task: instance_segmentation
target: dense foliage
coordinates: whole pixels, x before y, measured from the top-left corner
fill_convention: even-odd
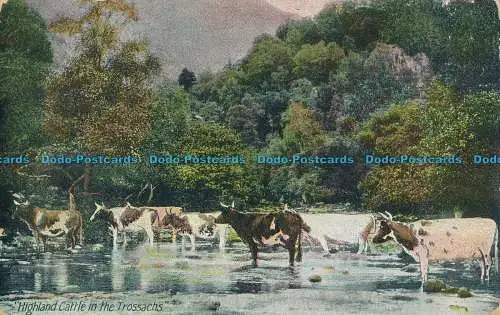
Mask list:
[[[330,6],[314,18],[290,22],[279,27],[275,36],[267,34],[256,38],[250,51],[242,60],[215,73],[194,73],[186,68],[172,81],[157,89],[151,84],[161,65],[148,50],[148,43],[141,41],[120,42],[119,35],[125,21],[132,22],[138,18],[135,7],[119,0],[87,1],[87,12],[80,18],[62,18],[50,24],[50,31],[78,37],[77,52],[62,71],[46,74],[52,59],[45,22],[19,0],[11,0],[0,13],[0,87],[2,152],[25,151],[62,153],[127,154],[145,158],[136,165],[88,168],[84,193],[77,196],[83,212],[89,216],[94,199],[112,204],[124,204],[125,200],[138,204],[178,204],[189,210],[214,210],[219,200],[229,202],[232,198],[246,207],[272,203],[287,203],[294,205],[346,202],[370,211],[419,212],[460,212],[470,215],[492,215],[498,205],[498,166],[478,166],[471,163],[475,154],[492,155],[499,152],[500,75],[498,15],[493,1],[453,2],[445,6],[437,0],[381,0],[368,5],[343,4]],[[35,195],[43,188],[51,187],[60,200],[65,200],[64,191],[82,171],[81,166],[45,169],[51,177],[35,179],[1,168],[7,183],[1,187],[3,194],[14,185]],[[464,163],[457,165],[364,165],[364,154],[389,155],[460,156]],[[234,165],[148,165],[149,154],[165,156],[235,156],[244,158],[246,163]],[[259,155],[276,157],[311,156],[353,157],[355,163],[266,165],[255,163]],[[149,199],[138,193],[148,182],[156,187]],[[48,202],[55,197],[48,195],[41,199]]]

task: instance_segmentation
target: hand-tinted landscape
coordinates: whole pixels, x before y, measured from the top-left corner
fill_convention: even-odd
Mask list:
[[[195,294],[222,294],[229,296],[250,292],[245,310],[227,306],[224,311],[247,313],[257,301],[254,290],[293,296],[294,284],[316,298],[338,282],[353,291],[376,292],[403,314],[420,304],[420,311],[431,309],[434,302],[444,313],[488,309],[498,297],[498,276],[494,275],[489,286],[480,286],[476,268],[462,262],[431,265],[430,276],[440,278],[456,286],[467,286],[477,293],[468,303],[439,295],[413,296],[418,287],[418,275],[401,270],[407,256],[378,245],[372,254],[320,257],[318,244],[305,244],[304,263],[281,278],[283,269],[270,267],[285,261],[285,252],[264,252],[272,258],[261,271],[244,269],[249,257],[240,255],[240,237],[231,229],[226,256],[214,257],[210,245],[195,255],[170,248],[171,237],[155,238],[156,249],[146,251],[134,235],[132,245],[110,253],[113,234],[143,215],[149,207],[181,207],[186,214],[221,211],[221,202],[243,212],[281,213],[286,207],[302,213],[373,213],[373,223],[365,236],[380,228],[379,222],[400,222],[422,240],[427,230],[411,230],[416,220],[483,217],[500,222],[500,6],[494,1],[391,0],[343,2],[279,0],[99,1],[59,1],[9,0],[0,9],[0,235],[4,247],[0,248],[0,292],[5,300],[38,298],[40,293],[60,294],[56,276],[46,271],[51,264],[66,266],[62,287],[76,285],[74,292],[144,292],[140,278],[150,277],[150,268],[158,268],[165,279],[180,274],[172,284],[188,280],[190,270],[214,264],[213,272],[227,277],[215,289],[203,282],[178,289],[185,301]],[[49,252],[60,253],[67,227],[79,221],[85,248],[62,258],[40,253],[39,236],[51,238]],[[359,277],[351,287],[349,280],[316,270],[348,264],[357,272],[383,277],[366,284]],[[69,279],[79,273],[73,267],[100,272],[105,285],[81,285]],[[347,313],[372,313],[379,310],[354,299],[345,302]],[[184,161],[189,155],[189,163],[150,165],[149,155]],[[106,221],[93,220],[97,209],[122,208],[106,216]],[[317,273],[323,275],[324,287],[310,287],[308,276]],[[43,155],[70,159],[66,163],[42,164]],[[77,163],[70,158],[82,154],[101,163]],[[131,271],[123,281],[123,269],[106,270],[123,262]],[[27,213],[22,221],[18,210],[31,208],[39,217]],[[277,284],[264,281],[269,277],[279,283],[275,291],[260,288]],[[117,161],[134,160],[138,163],[104,163],[104,157]],[[142,270],[140,256],[154,261]],[[278,312],[279,304],[271,304],[263,312]],[[166,256],[177,257],[167,268],[158,261],[170,262]],[[493,258],[493,253],[481,252],[483,261]],[[171,221],[184,225],[186,218],[178,216]],[[234,270],[236,279],[224,273],[224,268]],[[121,290],[114,290],[112,281],[121,281]],[[328,304],[317,304],[317,312],[324,311]],[[384,263],[394,270],[384,276]],[[401,285],[401,274],[412,279]],[[89,274],[82,282],[98,280]],[[269,163],[259,163],[259,156],[268,158]],[[448,238],[456,231],[440,231]],[[265,228],[275,231],[275,220]],[[212,228],[212,218],[202,226]],[[454,280],[457,270],[466,273]],[[374,269],[371,262],[383,262]],[[166,231],[177,229],[166,224]],[[80,257],[88,252],[92,259]]]

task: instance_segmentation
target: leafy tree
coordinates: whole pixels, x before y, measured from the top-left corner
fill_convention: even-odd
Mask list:
[[[79,34],[80,42],[78,53],[62,73],[53,76],[47,86],[47,96],[45,102],[45,127],[47,132],[57,140],[62,141],[77,139],[83,150],[88,152],[112,154],[133,152],[138,149],[148,133],[150,114],[154,93],[150,85],[152,76],[156,74],[160,68],[157,58],[148,53],[148,43],[144,41],[131,41],[120,44],[118,40],[120,28],[112,22],[111,15],[118,13],[123,15],[129,20],[137,20],[137,13],[134,6],[126,4],[122,1],[90,1],[90,7],[82,17],[76,19],[62,18],[50,24],[51,30],[71,35]]]
[[[495,178],[494,166],[474,165],[472,156],[479,154],[490,156],[499,149],[500,127],[498,117],[500,109],[500,94],[491,91],[475,93],[461,97],[457,95],[455,90],[436,82],[429,91],[429,103],[425,111],[425,133],[421,143],[425,153],[431,155],[456,155],[462,157],[464,165],[433,167],[430,174],[433,200],[438,205],[443,208],[449,209],[453,207],[469,213],[471,215],[488,215],[494,200],[494,191],[498,188],[497,178]]]
[[[182,72],[181,73],[178,78],[178,81],[179,85],[183,86],[185,90],[189,90],[196,82],[196,77],[194,73],[195,72],[190,71],[186,68],[183,68]]]
[[[197,198],[193,198],[192,205],[198,207],[204,208],[217,205],[220,197],[229,198],[232,196],[240,196],[243,191],[246,184],[244,166],[237,164],[198,164],[189,162],[178,166],[178,171],[182,180],[179,184],[182,188],[192,191]],[[179,145],[176,151],[182,156],[203,157],[230,157],[245,156],[245,149],[238,135],[230,129],[218,124],[205,124],[199,123],[191,126],[180,140]]]
[[[291,78],[290,74],[292,69],[292,58],[290,48],[284,43],[278,39],[271,37],[265,37],[257,41],[243,64],[243,68],[247,75],[248,84],[256,87],[271,88],[275,89],[276,88],[285,87]]]
[[[376,166],[372,168],[361,184],[361,188],[367,195],[364,202],[366,208],[375,211],[389,210],[395,207],[402,210],[409,210],[428,201],[432,190],[427,180],[427,173],[428,167],[422,166],[400,164],[396,165]],[[421,153],[419,145],[423,133],[422,114],[419,106],[415,104],[393,106],[389,111],[376,113],[365,125],[359,135],[359,139],[362,145],[362,149],[367,153],[372,153],[379,156],[417,155]]]
[[[322,41],[314,45],[307,44],[302,46],[302,47],[293,58],[294,64],[294,71],[299,78],[306,78],[315,84],[328,81],[330,72],[335,72],[338,65],[345,55],[343,50],[337,45],[332,43],[326,44]]]
[[[464,1],[450,3],[446,8],[446,15],[441,21],[441,27],[446,35],[440,44],[446,52],[446,59],[440,60],[439,69],[445,82],[456,85],[461,90],[468,92],[480,90],[500,89],[500,63],[498,42],[500,29],[496,7],[494,1],[476,1],[472,3]]]
[[[352,2],[347,2],[340,5],[333,5],[323,11],[317,16],[315,20],[323,40],[327,42],[334,42],[347,48],[359,51],[369,50],[380,38],[380,30],[383,17],[382,13],[376,6],[357,6]]]
[[[41,101],[43,97],[43,80],[48,72],[48,68],[52,62],[52,53],[50,43],[48,39],[46,23],[37,12],[27,7],[23,1],[17,0],[12,0],[5,4],[0,14],[0,107],[0,151],[4,152],[11,151],[23,151],[34,147],[43,141],[40,135],[42,111]]]

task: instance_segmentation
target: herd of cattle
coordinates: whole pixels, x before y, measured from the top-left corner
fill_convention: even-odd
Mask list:
[[[164,229],[171,230],[172,242],[181,235],[184,248],[184,236],[190,237],[191,251],[195,249],[196,238],[209,239],[219,238],[219,249],[224,250],[229,228],[233,228],[243,242],[249,246],[253,261],[253,265],[257,267],[258,248],[264,246],[282,246],[289,251],[289,263],[292,267],[295,261],[300,262],[302,258],[302,241],[307,240],[322,247],[326,256],[330,254],[329,243],[344,244],[358,244],[358,255],[366,250],[369,242],[380,243],[392,240],[398,243],[404,251],[420,263],[422,283],[427,282],[428,262],[475,259],[479,261],[481,268],[481,279],[489,279],[489,271],[495,257],[494,267],[498,273],[498,236],[497,225],[493,220],[485,218],[463,218],[432,220],[421,220],[410,224],[394,221],[390,213],[368,214],[317,214],[299,213],[286,207],[282,210],[269,213],[247,212],[236,211],[234,202],[229,206],[221,204],[221,211],[212,213],[183,213],[182,207],[136,207],[128,204],[124,207],[107,208],[102,204],[98,204],[89,221],[101,220],[106,223],[113,236],[113,246],[117,247],[119,233],[123,234],[123,243],[127,243],[126,232],[145,231],[148,237],[149,244],[153,246],[154,236]],[[78,210],[49,210],[33,206],[21,193],[13,193],[15,208],[12,217],[24,221],[33,233],[38,244],[42,241],[44,250],[47,238],[66,236],[67,246],[71,248],[83,246],[83,218]],[[5,232],[0,227],[0,237]]]

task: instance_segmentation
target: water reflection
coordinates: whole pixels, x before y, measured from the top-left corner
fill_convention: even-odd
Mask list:
[[[121,292],[140,291],[150,293],[165,292],[169,294],[184,293],[257,293],[306,288],[312,286],[308,279],[313,274],[320,274],[323,280],[313,287],[340,292],[385,292],[393,289],[416,291],[420,288],[420,278],[417,272],[410,272],[401,269],[405,265],[391,257],[368,257],[364,260],[357,260],[354,265],[351,261],[334,256],[328,259],[321,258],[321,253],[308,253],[303,264],[292,268],[288,267],[287,256],[285,252],[266,253],[266,260],[261,261],[259,268],[251,268],[244,246],[228,249],[226,253],[221,253],[216,249],[205,249],[197,251],[196,255],[179,250],[178,245],[162,244],[153,249],[143,246],[113,250],[109,248],[96,252],[89,250],[71,254],[61,253],[46,254],[34,253],[11,253],[0,257],[0,295],[19,292],[48,292],[55,293],[104,291]],[[481,284],[474,269],[470,264],[455,264],[431,265],[430,279],[440,279],[453,286],[466,286],[477,292],[494,293],[500,291],[498,277],[493,274],[490,283]]]

